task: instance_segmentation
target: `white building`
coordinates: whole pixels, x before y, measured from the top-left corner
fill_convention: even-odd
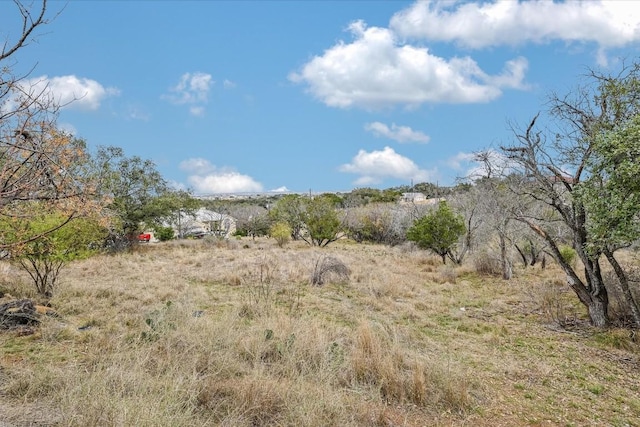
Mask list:
[[[400,203],[423,203],[427,200],[426,196],[422,193],[418,192],[410,192],[406,193],[402,193],[402,196],[400,200]]]
[[[177,224],[176,235],[201,237],[205,235],[214,235],[226,238],[230,237],[236,230],[236,219],[226,214],[221,214],[204,208],[200,208],[192,215],[183,214]]]

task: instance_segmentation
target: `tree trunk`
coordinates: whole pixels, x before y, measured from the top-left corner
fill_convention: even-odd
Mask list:
[[[587,308],[590,320],[593,326],[604,328],[609,326],[608,307],[608,296],[606,289],[602,283],[594,283],[594,278],[587,279],[590,283],[588,287],[581,281],[572,269],[569,268],[564,261],[561,265],[565,271],[568,283],[584,306]]]
[[[506,280],[510,280],[512,276],[512,271],[511,264],[507,256],[506,239],[504,235],[500,234],[500,251],[502,270],[502,278]]]
[[[602,298],[602,295],[596,295],[598,296],[593,296],[591,301],[588,305],[588,311],[591,322],[593,326],[601,328],[605,328],[609,326],[608,311],[608,298]]]
[[[537,233],[545,239],[554,258],[566,274],[567,282],[583,305],[587,308],[591,323],[597,327],[604,328],[609,325],[608,308],[608,296],[601,277],[599,273],[599,266],[588,258],[583,250],[577,250],[578,254],[585,265],[587,285],[580,279],[572,266],[567,263],[563,258],[554,239],[542,229],[534,224],[525,220],[526,223]]]
[[[529,262],[526,255],[522,249],[516,244],[514,244],[514,246],[522,259],[523,265],[526,268],[529,264]]]
[[[537,262],[540,254],[540,250],[536,249],[536,248],[533,241],[529,239],[530,251],[531,259],[530,264],[533,268]]]
[[[633,296],[630,289],[626,273],[614,257],[612,252],[605,249],[604,253],[608,261],[613,268],[619,282],[620,288],[629,307],[634,322],[636,327],[640,327],[640,311],[638,305]]]

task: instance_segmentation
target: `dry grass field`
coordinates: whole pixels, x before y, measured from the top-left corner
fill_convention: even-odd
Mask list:
[[[0,426],[581,426],[640,426],[640,351],[633,335],[624,329],[592,330],[557,268],[518,270],[511,281],[477,275],[471,261],[460,267],[442,266],[440,260],[423,251],[339,242],[320,250],[295,243],[279,249],[273,240],[242,240],[223,242],[201,240],[143,245],[132,253],[98,257],[73,263],[62,272],[58,292],[50,303],[59,316],[46,318],[31,334],[15,330],[0,332]],[[35,297],[26,276],[0,263],[0,290],[16,297]],[[350,269],[349,279],[327,276],[324,286],[311,286],[310,279],[318,261],[330,255]]]

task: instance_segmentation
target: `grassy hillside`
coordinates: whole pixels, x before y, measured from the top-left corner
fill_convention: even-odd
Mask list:
[[[279,249],[273,240],[233,240],[229,242],[190,241],[145,245],[134,253],[99,257],[73,264],[62,273],[60,289],[51,303],[59,316],[48,318],[32,334],[16,331],[0,332],[0,421],[17,426],[427,426],[547,426],[640,426],[640,350],[627,330],[591,330],[556,266],[517,271],[512,281],[478,275],[471,262],[460,267],[442,266],[439,259],[422,251],[338,242],[322,249],[293,244]],[[318,260],[331,255],[350,270],[349,281],[327,276],[323,287],[309,284]],[[0,265],[0,287],[14,296],[32,296],[27,278],[7,265]]]

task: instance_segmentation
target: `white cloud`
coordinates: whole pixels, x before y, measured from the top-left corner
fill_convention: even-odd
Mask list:
[[[97,110],[100,106],[101,102],[108,97],[119,95],[119,90],[115,88],[106,88],[98,82],[94,80],[85,78],[80,78],[74,75],[51,77],[45,75],[40,77],[29,79],[21,83],[21,90],[32,95],[39,94],[52,100],[63,108],[85,110]]]
[[[445,163],[452,169],[456,171],[460,171],[468,168],[470,164],[474,161],[475,155],[474,153],[463,152],[459,152],[454,156],[446,160]]]
[[[201,116],[204,114],[204,105],[207,105],[210,90],[214,83],[215,83],[211,75],[206,73],[197,72],[195,73],[186,73],[182,75],[177,85],[169,89],[169,93],[162,96],[162,97],[177,105],[189,105],[189,110],[192,115]]]
[[[137,120],[147,122],[151,119],[151,114],[145,110],[137,106],[131,105],[127,107],[126,118],[132,120]]]
[[[449,60],[431,54],[427,48],[400,44],[392,31],[386,28],[374,27],[367,28],[363,21],[358,21],[351,24],[348,28],[355,38],[351,43],[340,42],[328,49],[320,56],[314,57],[297,72],[291,73],[288,78],[294,83],[306,83],[309,92],[329,106],[342,108],[355,107],[370,109],[400,105],[415,107],[423,103],[473,103],[490,101],[500,96],[503,88],[525,88],[522,80],[528,64],[525,58],[517,58],[507,63],[502,75],[492,76],[482,71],[475,61],[469,57],[455,57]]]
[[[189,108],[189,111],[191,115],[199,117],[203,116],[205,111],[203,106],[193,106]]]
[[[483,164],[476,161],[476,153],[468,152],[460,152],[455,155],[445,160],[444,164],[455,172],[456,177],[465,180],[474,180],[487,175],[487,172]],[[490,156],[493,160],[498,153],[492,150]]]
[[[180,163],[180,169],[198,175],[206,174],[215,171],[216,167],[207,160],[202,158],[192,158],[185,160]]]
[[[180,168],[189,174],[187,181],[196,194],[238,193],[247,192],[259,192],[263,191],[263,186],[248,175],[241,174],[233,170],[226,168],[218,168],[207,160],[202,158],[191,158],[180,163]]]
[[[223,82],[223,87],[226,89],[231,89],[236,87],[236,84],[233,82],[229,80],[225,79]]]
[[[275,189],[270,190],[270,192],[279,193],[285,193],[290,191],[286,186],[282,186]]]
[[[570,42],[593,42],[602,47],[619,47],[640,40],[640,3],[629,1],[569,1],[561,2],[545,0],[526,1],[461,2],[453,1],[419,1],[392,17],[390,27],[398,34],[404,37],[424,39],[434,41],[455,42],[465,47],[476,48],[503,45],[518,45],[531,42],[536,43],[545,43],[555,40]]]
[[[415,131],[406,126],[399,126],[393,123],[389,126],[380,122],[373,122],[365,124],[364,128],[378,137],[383,137],[391,139],[401,143],[410,142],[426,143],[430,140],[429,136],[419,131]]]
[[[407,181],[413,180],[417,182],[427,182],[434,173],[419,168],[412,160],[397,153],[391,147],[386,147],[380,151],[367,152],[361,149],[349,164],[340,165],[339,171],[343,172],[356,174],[361,176],[354,183],[358,185],[368,185],[382,182],[386,178],[403,179]]]

